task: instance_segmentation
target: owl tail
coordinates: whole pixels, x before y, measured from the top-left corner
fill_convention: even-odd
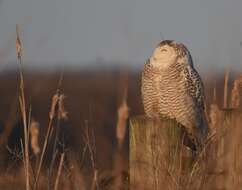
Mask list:
[[[208,121],[207,120],[205,112],[203,115],[202,113],[201,121],[199,123],[196,134],[196,138],[197,142],[196,141],[197,147],[198,150],[202,150],[206,144],[207,139],[209,131]]]

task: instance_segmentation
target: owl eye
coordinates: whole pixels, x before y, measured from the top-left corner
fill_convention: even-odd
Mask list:
[[[161,52],[167,52],[167,50],[165,49],[161,49]]]

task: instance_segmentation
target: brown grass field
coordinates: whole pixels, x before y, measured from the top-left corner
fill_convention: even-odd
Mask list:
[[[84,189],[129,189],[129,153],[128,118],[143,114],[140,92],[140,71],[123,70],[119,68],[111,69],[96,69],[96,70],[87,69],[72,71],[65,70],[62,76],[60,70],[46,72],[40,71],[23,70],[24,82],[24,96],[26,107],[28,140],[28,166],[26,166],[26,153],[23,117],[19,99],[22,94],[20,86],[19,69],[0,74],[0,90],[1,94],[0,111],[0,189],[12,190],[33,189],[55,189],[66,190],[71,189],[75,190]],[[242,159],[241,141],[242,135],[241,124],[235,119],[233,126],[227,126],[224,119],[221,115],[221,111],[224,106],[224,75],[216,73],[205,74],[203,76],[206,90],[208,111],[210,115],[213,138],[209,145],[210,149],[201,163],[201,169],[205,165],[209,167],[195,174],[200,176],[196,178],[188,178],[195,181],[189,185],[176,180],[176,186],[171,184],[163,189],[240,189],[242,185],[241,167]],[[231,96],[237,93],[237,99],[240,95],[239,87],[232,91],[234,79],[238,78],[237,73],[229,77],[228,90],[228,104],[226,108],[230,108],[232,104],[230,100],[236,98]],[[60,104],[60,98],[57,102],[58,105],[51,110],[51,104],[55,103],[52,98],[55,94],[59,97],[64,94],[64,105]],[[239,111],[240,103],[234,103],[237,109],[230,112],[234,118],[240,118]],[[38,123],[37,133],[32,132],[32,119]],[[47,145],[43,155],[43,163],[39,169],[41,157],[46,139]],[[142,189],[142,181],[138,189]],[[50,130],[48,134],[48,126],[50,126]],[[129,109],[127,111],[126,102]]]

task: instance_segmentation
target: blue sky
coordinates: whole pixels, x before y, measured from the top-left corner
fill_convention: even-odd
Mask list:
[[[182,42],[189,48],[198,68],[204,68],[209,66],[216,67],[222,67],[227,66],[240,68],[241,63],[242,51],[240,44],[242,40],[242,1],[238,0],[135,0],[15,0],[0,0],[0,62],[14,65],[15,59],[15,24],[18,23],[21,29],[21,33],[24,49],[24,59],[27,65],[54,65],[62,64],[82,66],[86,64],[90,64],[98,59],[115,64],[124,62],[134,66],[141,66],[145,60],[149,57],[156,44],[163,39],[173,39]]]

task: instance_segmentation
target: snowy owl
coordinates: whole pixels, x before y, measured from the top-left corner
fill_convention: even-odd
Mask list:
[[[206,135],[208,129],[205,115],[204,92],[203,84],[198,72],[194,69],[192,58],[187,48],[183,44],[168,40],[160,42],[153,52],[152,56],[147,61],[144,66],[144,69],[142,73],[142,82],[141,91],[145,114],[149,117],[155,118],[161,115],[170,118],[174,119],[184,127],[188,135],[195,144],[199,143],[200,144]]]

